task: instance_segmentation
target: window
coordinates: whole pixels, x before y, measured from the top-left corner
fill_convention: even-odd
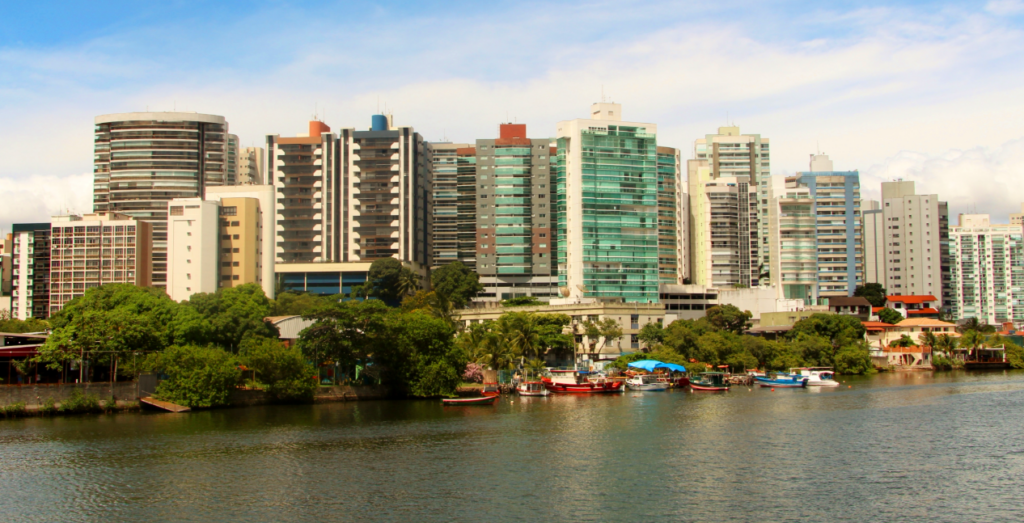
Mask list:
[[[231,249],[232,253],[238,253],[240,252],[239,248],[235,248]]]
[[[231,226],[239,226],[239,222],[237,221],[233,221],[229,223],[231,223]]]
[[[239,235],[238,234],[234,234],[232,239],[237,240],[239,239]]]
[[[183,207],[181,206],[171,206],[169,209],[169,214],[172,216],[182,216],[183,214]]]
[[[239,280],[239,275],[233,275],[232,278],[232,280]]]
[[[223,248],[222,251],[225,254],[229,254],[231,253],[231,249],[229,248]]]
[[[225,261],[226,262],[222,262],[222,267],[229,267],[231,266],[231,262]]]
[[[221,207],[220,212],[220,216],[237,216],[237,206],[227,206],[225,207]]]
[[[231,236],[226,234],[224,235],[222,235],[222,240],[230,240],[231,238]]]
[[[238,267],[240,266],[240,262],[236,261],[231,263],[233,267]]]

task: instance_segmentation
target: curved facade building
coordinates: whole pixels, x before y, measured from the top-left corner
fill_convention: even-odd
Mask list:
[[[163,289],[166,285],[167,263],[167,224],[168,202],[175,198],[203,198],[206,186],[228,185],[229,165],[228,122],[221,116],[182,112],[141,112],[104,115],[95,117],[94,195],[94,212],[122,213],[151,223],[153,227],[152,284]]]

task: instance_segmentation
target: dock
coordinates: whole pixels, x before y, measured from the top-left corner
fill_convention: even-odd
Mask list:
[[[150,397],[139,398],[140,403],[146,405],[163,410],[175,413],[187,412],[191,410],[189,407],[182,406]]]

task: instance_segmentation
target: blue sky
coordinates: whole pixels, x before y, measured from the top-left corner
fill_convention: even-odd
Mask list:
[[[658,123],[660,143],[681,148],[688,158],[693,140],[730,121],[773,140],[772,173],[784,174],[805,168],[809,154],[819,149],[831,155],[838,169],[861,169],[865,195],[877,194],[880,180],[901,177],[918,181],[920,191],[937,192],[958,212],[989,211],[999,219],[1017,210],[1024,195],[1017,191],[1024,159],[1024,31],[1024,3],[1018,0],[979,2],[618,2],[195,2],[7,3],[0,17],[0,231],[15,221],[36,221],[62,209],[89,211],[92,118],[100,114],[140,110],[186,110],[225,115],[243,144],[261,144],[266,134],[295,135],[316,110],[332,128],[365,127],[381,101],[402,125],[412,125],[430,140],[466,141],[494,135],[505,118],[528,123],[531,136],[552,136],[557,121],[583,117],[602,93],[621,104],[627,120]]]

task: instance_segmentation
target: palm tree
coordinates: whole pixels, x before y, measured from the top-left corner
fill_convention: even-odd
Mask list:
[[[937,342],[937,338],[932,331],[925,331],[920,334],[918,340],[920,345],[929,347],[934,353]]]
[[[973,356],[975,350],[984,344],[985,337],[979,330],[967,330],[962,336],[959,341],[960,348],[967,348],[969,352],[967,356]]]
[[[983,334],[988,334],[996,332],[995,327],[982,322],[976,317],[969,318],[960,325],[961,332],[967,332],[972,331],[979,332]]]
[[[956,340],[948,334],[939,334],[932,349],[937,348],[943,352],[948,358],[953,359],[953,353],[956,347]]]
[[[522,357],[539,357],[539,353],[542,348],[536,322],[533,315],[528,314],[522,317],[516,322],[515,329],[511,334],[511,338],[516,349]]]
[[[457,330],[461,330],[462,326],[458,321],[459,316],[452,304],[445,296],[435,293],[431,293],[431,298],[428,306],[431,315],[444,321]]]
[[[397,283],[397,289],[400,295],[409,295],[414,294],[421,286],[421,279],[419,274],[407,268],[403,268],[399,276]]]
[[[499,370],[508,369],[512,367],[516,357],[515,349],[508,337],[498,330],[490,331],[480,347],[477,357],[478,362],[488,366],[495,370]]]

